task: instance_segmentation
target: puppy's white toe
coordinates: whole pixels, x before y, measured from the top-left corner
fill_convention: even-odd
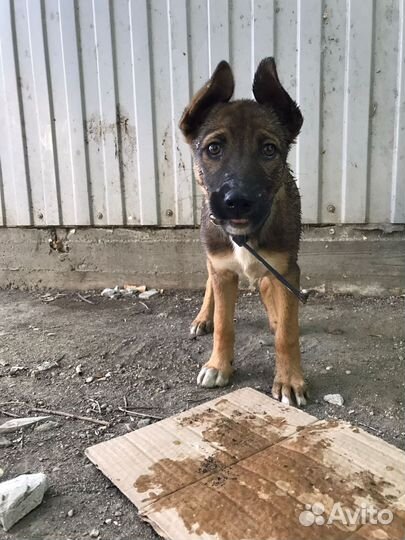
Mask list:
[[[229,377],[220,371],[214,368],[204,367],[200,371],[197,378],[197,384],[201,386],[206,388],[210,388],[226,386],[229,382]]]

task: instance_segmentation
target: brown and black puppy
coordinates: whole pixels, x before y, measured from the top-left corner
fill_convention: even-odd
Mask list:
[[[207,254],[208,278],[203,305],[191,328],[192,335],[200,335],[214,329],[214,342],[211,356],[198,375],[197,383],[205,387],[225,386],[231,377],[234,351],[234,314],[239,275],[245,274],[252,282],[258,282],[262,299],[267,310],[270,327],[275,334],[276,372],[272,391],[275,398],[289,404],[295,400],[298,406],[305,404],[305,388],[300,359],[298,316],[298,300],[243,247],[239,247],[232,239],[233,235],[248,235],[249,242],[262,256],[295,286],[299,286],[300,272],[297,261],[301,228],[300,195],[286,161],[289,149],[301,129],[303,119],[298,107],[282,86],[278,77],[274,60],[268,57],[260,63],[254,78],[253,89],[255,100],[230,101],[235,86],[230,65],[224,61],[220,63],[209,81],[194,97],[182,116],[180,127],[192,149],[197,179],[205,195],[202,211],[201,236]]]

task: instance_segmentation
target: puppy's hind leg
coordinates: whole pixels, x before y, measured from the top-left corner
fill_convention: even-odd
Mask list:
[[[210,264],[207,260],[208,276],[203,303],[199,313],[192,323],[190,329],[190,336],[193,338],[209,333],[213,331],[214,303],[214,297],[212,283]]]

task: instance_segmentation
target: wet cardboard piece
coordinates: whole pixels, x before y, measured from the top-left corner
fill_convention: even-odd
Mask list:
[[[322,421],[298,409],[286,406],[250,388],[246,387],[149,426],[88,448],[85,454],[137,507],[142,518],[148,521],[161,536],[174,540],[198,539],[211,540],[344,540],[405,540],[405,453],[377,438],[344,422]],[[343,511],[352,513],[363,508],[390,509],[394,516],[392,523],[384,525],[358,519],[354,526],[341,521],[327,522],[335,503],[340,503]],[[306,525],[313,514],[302,516],[302,512],[309,512],[313,503],[323,504],[324,512],[317,518],[326,520],[322,525]]]

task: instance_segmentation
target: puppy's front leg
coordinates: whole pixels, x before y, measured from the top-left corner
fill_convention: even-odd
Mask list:
[[[202,386],[210,388],[220,386],[224,386],[228,384],[232,371],[232,365],[234,350],[234,316],[238,287],[238,275],[228,270],[224,270],[216,271],[211,265],[210,272],[211,280],[214,296],[214,337],[213,350],[210,359],[202,368],[198,376],[197,383]]]
[[[272,391],[273,397],[287,404],[291,404],[294,397],[298,406],[306,405],[306,388],[301,367],[301,362],[299,340],[298,307],[298,299],[285,288],[277,279],[269,275],[262,278],[260,287],[262,299],[267,309],[271,326],[274,307],[276,308],[277,318],[275,333],[276,367],[276,371]],[[299,269],[297,265],[285,276],[293,285],[299,286]]]
[[[212,332],[213,328],[214,301],[214,297],[212,285],[211,270],[211,266],[209,260],[207,260],[208,276],[203,303],[199,313],[192,323],[190,330],[190,334],[193,338]]]

